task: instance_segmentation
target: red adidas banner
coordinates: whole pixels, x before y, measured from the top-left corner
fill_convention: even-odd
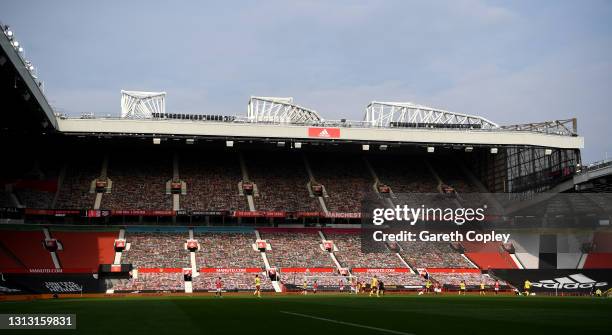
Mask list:
[[[201,268],[199,271],[202,273],[257,273],[262,272],[262,269],[258,268]]]
[[[340,138],[340,128],[331,128],[315,127],[312,127],[308,128],[308,137],[323,138]]]
[[[333,268],[281,268],[281,272],[290,273],[303,273],[307,272],[314,273],[333,273],[335,269]]]
[[[406,273],[411,271],[407,268],[354,268],[353,267],[352,272],[359,273]]]

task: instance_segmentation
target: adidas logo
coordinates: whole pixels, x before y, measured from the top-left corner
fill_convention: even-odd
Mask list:
[[[598,282],[582,274],[574,274],[566,277],[555,278],[554,280],[541,280],[538,282],[532,283],[532,287],[536,287],[550,289],[581,289],[597,287],[606,286],[609,284],[606,282]]]
[[[330,137],[330,135],[326,128],[325,128],[319,133],[318,137]]]

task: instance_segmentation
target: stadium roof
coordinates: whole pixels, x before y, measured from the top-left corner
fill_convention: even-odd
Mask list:
[[[42,83],[36,79],[34,66],[23,58],[23,53],[19,51],[22,47],[12,31],[0,23],[0,98],[4,112],[2,116],[2,129],[13,131],[41,130],[48,131],[57,128],[57,122],[52,109],[44,95],[41,88]]]
[[[514,131],[502,129],[449,129],[427,128],[387,128],[351,125],[343,122],[332,122],[305,124],[246,122],[237,120],[227,122],[174,119],[121,119],[117,118],[87,119],[67,119],[58,119],[59,130],[67,134],[86,135],[155,137],[215,138],[220,139],[246,139],[305,141],[323,141],[376,143],[380,142],[393,143],[481,145],[492,146],[501,145],[535,146],[556,148],[581,149],[584,145],[584,138],[576,136],[566,136],[527,131]]]
[[[40,131],[58,130],[69,135],[100,136],[204,138],[213,139],[238,139],[307,141],[360,142],[367,143],[480,145],[493,146],[514,145],[574,149],[581,149],[584,145],[584,138],[577,136],[575,119],[509,126],[501,126],[483,117],[452,112],[407,102],[382,102],[374,101],[367,106],[363,120],[325,120],[317,111],[296,104],[292,98],[252,96],[248,103],[246,116],[194,115],[166,113],[164,92],[122,91],[121,108],[121,118],[97,118],[91,114],[83,114],[80,119],[54,113],[41,89],[41,84],[15,44],[14,36],[8,37],[5,26],[0,37],[0,97],[9,112],[3,115],[3,130],[7,129],[21,131],[29,129]]]

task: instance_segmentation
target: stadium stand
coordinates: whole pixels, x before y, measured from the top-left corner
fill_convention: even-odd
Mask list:
[[[9,250],[5,248],[3,244],[0,244],[0,271],[3,269],[24,269],[25,267],[23,263]]]
[[[112,264],[113,262],[115,253],[114,248],[114,241],[118,235],[117,231],[105,232],[89,232],[63,231],[51,230],[52,237],[57,239],[62,245],[62,249],[57,252],[62,268],[85,268],[97,270],[100,264]]]
[[[369,162],[371,163],[381,182],[391,187],[393,193],[437,193],[437,181],[433,176],[426,165],[424,159],[419,156],[409,157],[388,157],[384,155],[378,155],[369,158]]]
[[[391,253],[388,249],[369,250],[369,252],[362,252],[361,236],[355,233],[340,233],[329,230],[325,230],[325,235],[327,240],[332,240],[338,249],[334,254],[343,267],[354,268],[404,268],[406,267],[397,256],[395,253]]]
[[[311,212],[321,210],[315,199],[310,197],[307,187],[308,177],[301,156],[295,153],[269,152],[264,153],[252,154],[245,155],[246,164],[248,168],[250,179],[258,186],[259,196],[255,198],[255,205],[257,210],[268,211],[300,211]]]
[[[260,253],[252,248],[256,238],[252,231],[248,233],[197,233],[193,235],[200,245],[200,249],[196,254],[196,260],[198,267],[203,268],[263,268],[263,262]]]
[[[119,280],[113,287],[116,292],[129,291],[184,291],[184,287],[185,287],[183,275],[182,273],[139,273],[137,278],[132,278],[128,280]]]
[[[322,268],[336,268],[328,253],[320,248],[321,239],[317,231],[313,230],[307,233],[289,232],[267,232],[261,233],[261,237],[271,245],[272,250],[266,251],[270,265],[282,268],[286,267],[309,268],[313,267]]]
[[[467,285],[472,286],[477,286],[482,282],[489,287],[495,284],[495,280],[489,276],[484,274],[476,273],[436,273],[432,274],[432,278],[438,282],[443,285],[447,285],[458,286],[463,279]],[[504,285],[506,284],[500,281],[500,285]]]
[[[169,158],[161,158],[152,153],[142,152],[137,152],[130,154],[115,154],[110,156],[108,176],[112,181],[112,192],[109,194],[103,194],[101,208],[119,210],[141,209],[160,210],[164,209],[168,210],[172,209],[172,200],[170,195],[166,194],[166,182],[172,178],[172,163]]]
[[[501,243],[483,243],[464,241],[462,244],[464,248],[464,252],[467,257],[481,269],[488,269],[492,268],[503,269],[510,269],[517,268],[516,264],[512,259],[509,253],[503,249]]]
[[[130,244],[130,251],[122,251],[122,264],[132,264],[134,268],[183,268],[190,267],[189,252],[184,248],[184,244],[188,237],[188,234],[172,233],[149,233],[141,232],[137,233],[126,233],[126,242]]]
[[[361,208],[361,202],[367,193],[373,191],[372,187],[374,183],[370,173],[367,170],[364,162],[361,156],[338,153],[333,154],[329,153],[323,153],[316,155],[309,155],[308,158],[316,181],[323,184],[328,195],[325,199],[327,209],[331,212],[338,212],[351,213],[360,212]]]
[[[245,197],[239,195],[238,184],[242,179],[238,157],[237,153],[220,151],[203,155],[181,154],[180,167],[180,175],[182,180],[186,182],[187,194],[182,196],[180,202],[181,208],[195,210],[209,210],[213,211],[230,210],[246,210],[248,209]]]
[[[451,245],[448,243],[436,242],[432,243],[420,241],[416,241],[412,242],[398,242],[401,246],[402,250],[400,253],[405,260],[411,265],[418,268],[473,268],[473,265],[463,258],[460,253],[452,249]]]
[[[346,281],[348,277],[344,278],[339,277],[337,273],[320,273],[298,272],[292,272],[290,273],[285,273],[281,275],[281,280],[283,284],[288,285],[294,285],[296,288],[301,289],[303,288],[304,281],[306,281],[309,289],[311,289],[314,282],[316,279],[318,286],[327,286],[336,289],[340,286],[340,280],[345,280],[345,290],[349,291],[348,290],[349,283]]]
[[[378,273],[370,273],[366,275],[357,274],[358,279],[370,283],[371,279],[376,275],[377,279],[384,282],[385,287],[395,286],[399,287],[404,286],[416,286],[423,285],[425,281],[422,277],[417,274],[412,274],[408,272],[395,272],[397,273],[390,272],[384,273],[386,272]]]
[[[95,193],[90,193],[91,184],[93,180],[99,176],[100,172],[101,162],[92,158],[86,156],[77,162],[73,162],[67,167],[65,176],[61,183],[60,190],[55,208],[69,209],[73,208],[78,209],[83,209],[94,208]]]
[[[0,230],[0,243],[15,256],[29,269],[50,269],[55,268],[49,252],[45,248],[43,243],[45,239],[45,237],[41,229],[28,231],[25,230],[21,231]]]
[[[222,279],[223,289],[229,291],[236,290],[240,291],[249,290],[254,290],[254,273],[200,273],[200,275],[193,278],[193,288],[197,291],[206,291],[215,289],[215,280],[220,276]],[[261,283],[261,290],[272,290],[273,288],[271,281],[268,277],[260,273]]]
[[[583,268],[589,269],[604,268],[612,268],[612,233],[600,232],[596,232],[593,237],[592,250],[588,254]]]
[[[433,168],[443,182],[445,184],[451,186],[459,193],[475,193],[480,192],[477,186],[472,184],[464,173],[459,164],[463,164],[462,163],[452,158],[428,158],[428,160],[431,164]]]

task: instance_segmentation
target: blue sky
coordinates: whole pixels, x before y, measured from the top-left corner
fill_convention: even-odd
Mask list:
[[[588,162],[612,156],[612,141],[609,132],[612,109],[612,1],[525,1],[513,2],[469,0],[412,2],[408,1],[188,1],[5,1],[0,2],[0,21],[11,25],[44,82],[47,96],[57,109],[76,116],[84,112],[119,115],[121,90],[167,91],[167,112],[221,114],[245,114],[249,96],[292,96],[298,104],[312,108],[328,119],[344,118],[361,119],[366,105],[372,100],[409,101],[463,113],[481,115],[501,124],[510,124],[578,117],[579,133],[585,137],[584,161]]]

